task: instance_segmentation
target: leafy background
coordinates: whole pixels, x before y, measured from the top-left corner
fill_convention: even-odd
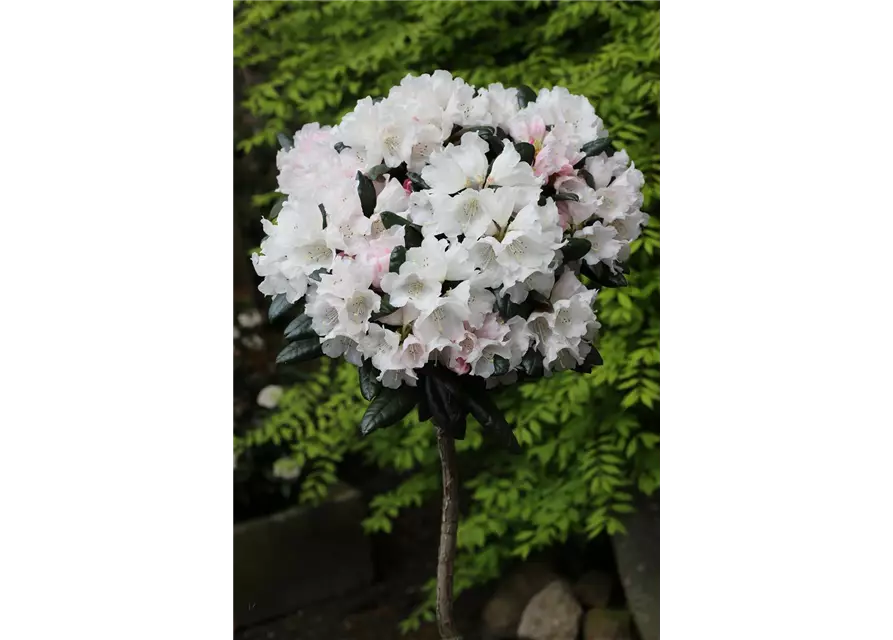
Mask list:
[[[568,373],[508,390],[497,397],[525,450],[521,456],[507,455],[483,440],[476,424],[458,445],[464,500],[458,543],[456,591],[496,578],[507,563],[564,542],[623,533],[622,515],[632,510],[633,493],[659,489],[659,4],[651,2],[428,2],[236,2],[234,15],[235,151],[235,305],[263,307],[247,255],[261,238],[259,221],[274,201],[276,133],[294,131],[310,121],[334,125],[361,97],[383,95],[406,74],[446,69],[477,86],[499,81],[508,86],[526,84],[535,88],[561,85],[590,99],[615,141],[646,175],[644,210],[653,216],[642,237],[632,244],[630,286],[600,291],[596,311],[603,326],[599,346],[605,362],[587,375]],[[277,410],[243,419],[235,432],[235,450],[241,457],[270,446],[286,450],[305,470],[296,492],[299,501],[314,503],[324,498],[347,457],[359,456],[367,465],[399,475],[398,485],[373,497],[364,526],[368,532],[390,532],[395,516],[440,494],[439,466],[432,428],[411,413],[401,424],[361,439],[356,428],[367,404],[360,395],[355,367],[325,359],[320,364],[294,373]],[[408,630],[433,617],[432,580],[425,599],[403,625]]]

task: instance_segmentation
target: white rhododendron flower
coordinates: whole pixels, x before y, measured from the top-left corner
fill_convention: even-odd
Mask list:
[[[300,306],[305,317],[296,326],[294,339],[308,342],[323,354],[374,369],[377,380],[386,387],[417,386],[424,367],[441,365],[460,375],[486,379],[486,386],[511,384],[536,371],[546,375],[588,363],[600,325],[593,310],[596,288],[622,282],[623,265],[649,216],[641,211],[643,176],[623,150],[613,151],[605,127],[589,100],[560,87],[533,91],[495,84],[476,88],[440,69],[431,74],[407,76],[382,99],[363,98],[335,127],[306,124],[277,155],[279,190],[285,198],[263,225],[266,237],[252,260],[262,280],[260,291]],[[274,406],[279,397],[267,387],[258,398],[259,404]],[[241,326],[252,326],[256,319],[239,316]]]

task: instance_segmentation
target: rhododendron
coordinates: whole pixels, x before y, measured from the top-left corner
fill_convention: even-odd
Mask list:
[[[283,296],[287,303],[302,303],[310,333],[299,335],[314,355],[313,337],[327,355],[342,355],[355,362],[371,361],[374,381],[390,388],[417,385],[422,368],[441,365],[463,376],[511,381],[530,376],[541,365],[543,375],[581,365],[591,351],[598,325],[592,306],[597,287],[622,283],[623,261],[648,216],[640,211],[642,176],[623,151],[614,152],[602,122],[587,99],[559,87],[534,92],[495,84],[478,89],[442,70],[429,75],[408,76],[382,100],[364,99],[333,128],[308,123],[277,156],[279,189],[286,197],[274,220],[263,220],[267,236],[253,259],[264,294]]]
[[[448,588],[455,545],[454,438],[464,438],[467,413],[511,450],[519,446],[509,425],[488,394],[492,388],[571,369],[586,372],[602,361],[594,345],[600,326],[592,306],[599,287],[624,286],[624,262],[648,217],[641,210],[643,177],[623,150],[615,150],[590,101],[561,87],[534,91],[494,84],[478,89],[443,70],[429,75],[407,76],[382,99],[363,98],[334,128],[309,123],[284,144],[277,157],[279,191],[286,197],[263,224],[266,236],[253,260],[263,293],[271,296],[270,321],[291,313],[294,317],[284,331],[288,343],[276,359],[282,364],[321,356],[342,357],[358,367],[361,393],[371,403],[359,426],[363,434],[394,424],[417,405],[420,419],[434,421],[443,466],[445,498],[437,588],[442,637],[453,637]]]

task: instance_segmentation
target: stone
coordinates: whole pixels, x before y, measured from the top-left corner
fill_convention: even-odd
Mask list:
[[[660,583],[659,573],[660,558],[659,491],[649,497],[639,493],[634,498],[635,512],[625,515],[623,523],[628,533],[615,535],[611,537],[620,576],[627,602],[628,607],[642,640],[659,640],[660,627],[659,623],[660,611],[659,597]]]
[[[238,524],[234,528],[234,605],[236,626],[250,625],[293,612],[304,606],[366,587],[371,584],[373,576],[371,546],[360,525],[367,508],[358,490],[339,483],[332,487],[326,500],[317,507],[300,506],[262,518]]]
[[[522,640],[576,640],[580,627],[580,621],[583,610],[573,593],[571,586],[565,580],[555,580],[533,597],[524,610],[518,628],[517,635]]]
[[[509,574],[500,584],[495,593],[485,606],[482,616],[485,637],[491,639],[514,638],[523,612],[530,599],[546,586],[559,578],[547,563],[527,562]]]
[[[583,626],[583,640],[632,640],[630,614],[625,611],[615,611],[604,609],[591,609],[586,614]]]
[[[589,571],[582,576],[574,586],[574,594],[583,606],[587,609],[599,608],[600,609],[606,608],[610,600],[614,581],[612,576],[608,573],[597,571]]]

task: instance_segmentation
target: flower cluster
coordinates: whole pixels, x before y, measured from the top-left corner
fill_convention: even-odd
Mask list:
[[[344,358],[359,366],[369,359],[384,387],[416,386],[420,368],[435,361],[457,373],[487,378],[489,384],[512,381],[538,367],[543,374],[584,365],[599,327],[592,306],[597,286],[610,286],[622,277],[622,265],[648,217],[640,210],[642,178],[624,151],[614,152],[602,123],[588,100],[559,87],[537,93],[495,84],[480,89],[439,70],[430,75],[408,76],[383,99],[364,98],[335,128],[307,124],[278,154],[279,190],[287,196],[274,220],[262,220],[267,235],[253,260],[264,294],[284,296],[291,304],[303,299],[306,322],[326,355]]]

